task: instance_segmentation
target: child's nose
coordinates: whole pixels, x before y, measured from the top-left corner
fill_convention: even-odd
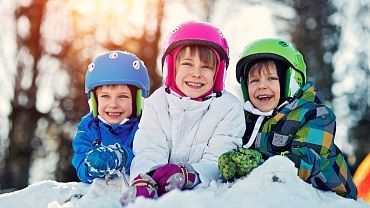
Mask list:
[[[194,69],[192,71],[193,76],[198,77],[201,75],[201,68],[199,67],[194,67]]]
[[[118,100],[116,99],[112,99],[111,104],[110,102],[110,107],[117,107],[118,105]]]
[[[264,89],[266,88],[268,84],[267,81],[263,80],[262,79],[259,83],[258,87]]]

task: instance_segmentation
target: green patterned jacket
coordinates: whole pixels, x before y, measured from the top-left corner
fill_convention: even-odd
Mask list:
[[[255,148],[261,152],[267,157],[278,155],[286,155],[289,159],[293,161],[298,169],[298,176],[315,187],[322,190],[331,190],[342,196],[354,199],[357,199],[357,190],[345,160],[341,151],[334,143],[336,123],[336,119],[332,110],[323,104],[324,100],[322,94],[314,89],[312,82],[307,82],[298,93],[297,98],[292,100],[264,123],[257,136],[255,143]]]

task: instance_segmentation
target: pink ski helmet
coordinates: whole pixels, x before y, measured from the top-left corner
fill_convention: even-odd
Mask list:
[[[162,70],[164,69],[164,65],[166,62],[167,72],[165,78],[165,86],[170,87],[174,84],[175,74],[175,63],[177,54],[179,51],[179,49],[185,45],[195,45],[208,46],[216,52],[216,56],[219,60],[217,61],[219,62],[216,69],[215,79],[213,90],[214,93],[221,95],[224,87],[224,77],[226,69],[229,64],[229,50],[228,43],[219,29],[209,23],[189,21],[179,25],[169,36],[167,40],[162,58]]]

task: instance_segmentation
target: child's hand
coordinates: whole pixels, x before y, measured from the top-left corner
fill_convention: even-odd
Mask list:
[[[248,149],[242,148],[237,149],[239,150],[232,150],[223,154],[219,158],[218,163],[218,167],[220,171],[222,178],[228,181],[236,179],[240,177],[248,175],[252,170],[260,165],[263,161],[261,153],[255,150]]]
[[[157,184],[153,179],[153,178],[146,174],[140,174],[134,178],[134,180],[132,184],[122,196],[120,199],[120,202],[123,207],[128,205],[130,203],[134,202],[135,198],[139,196],[141,196],[145,198],[151,198],[155,199],[158,198],[157,189]]]
[[[120,171],[124,166],[126,162],[127,158],[127,154],[117,142],[116,144],[107,146],[101,146],[99,145],[87,153],[85,160],[85,164],[88,168],[88,174],[95,178],[100,178],[104,177],[108,174],[113,174],[116,170]]]
[[[174,189],[180,189],[180,190],[193,188],[192,187],[197,177],[196,174],[197,174],[192,168],[189,164],[185,167],[184,165],[178,165],[169,163],[165,165],[158,168],[153,172],[152,177],[158,184],[158,191],[159,195],[161,195],[165,193]]]

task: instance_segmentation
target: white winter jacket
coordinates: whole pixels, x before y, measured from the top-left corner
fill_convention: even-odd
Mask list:
[[[214,97],[202,102],[195,101],[188,98],[180,98],[174,95],[166,93],[164,87],[161,87],[152,94],[149,98],[145,100],[142,117],[133,142],[133,149],[135,156],[131,165],[131,169],[130,174],[132,179],[141,173],[146,173],[158,167],[168,163],[180,164],[187,163],[191,165],[198,174],[202,186],[208,186],[211,180],[217,180],[220,176],[217,164],[219,156],[223,153],[236,148],[242,145],[242,139],[245,129],[245,120],[242,106],[239,100],[225,90],[221,97],[216,98]]]

